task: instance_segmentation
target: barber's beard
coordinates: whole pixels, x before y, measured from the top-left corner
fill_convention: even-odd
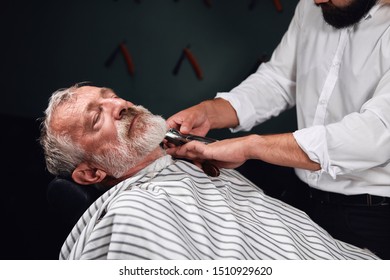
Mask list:
[[[123,176],[127,171],[138,164],[147,156],[158,147],[163,140],[167,130],[166,121],[160,116],[151,114],[148,110],[141,106],[132,106],[117,124],[118,138],[119,144],[112,145],[110,149],[105,152],[101,159],[105,162],[103,164],[109,173],[116,178]],[[138,118],[133,122],[134,117]]]
[[[374,6],[378,0],[352,0],[350,4],[344,7],[338,7],[334,6],[331,2],[323,3],[319,4],[322,10],[322,13],[325,21],[332,26],[338,29],[345,28],[353,25],[359,22],[370,10]]]

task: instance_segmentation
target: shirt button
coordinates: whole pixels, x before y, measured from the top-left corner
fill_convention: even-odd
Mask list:
[[[317,175],[313,173],[309,174],[309,179],[311,180],[315,180],[317,177]]]
[[[328,102],[325,100],[320,100],[320,104],[323,105],[324,105]]]

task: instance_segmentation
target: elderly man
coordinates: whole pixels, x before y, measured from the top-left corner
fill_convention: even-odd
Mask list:
[[[81,184],[100,184],[108,189],[82,216],[63,245],[60,255],[60,259],[376,259],[375,255],[365,250],[334,239],[325,231],[309,219],[305,213],[279,201],[269,197],[235,170],[221,170],[219,177],[210,177],[195,165],[187,161],[177,160],[166,154],[160,144],[163,140],[167,129],[165,120],[141,107],[119,98],[111,89],[88,86],[74,86],[55,92],[51,97],[42,126],[41,143],[44,148],[48,171],[56,175],[72,176],[73,180]]]

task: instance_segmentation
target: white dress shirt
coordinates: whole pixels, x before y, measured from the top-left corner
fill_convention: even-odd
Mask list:
[[[390,197],[390,97],[390,5],[377,4],[360,22],[352,27],[341,29],[334,29],[323,20],[321,9],[311,0],[300,0],[288,30],[268,63],[263,63],[258,70],[229,93],[218,93],[217,96],[228,100],[236,110],[240,124],[233,131],[248,130],[287,109],[296,105],[298,125],[298,130],[294,132],[294,137],[299,145],[311,159],[321,165],[321,170],[316,172],[296,169],[297,175],[312,187],[328,191],[350,195],[366,193]]]

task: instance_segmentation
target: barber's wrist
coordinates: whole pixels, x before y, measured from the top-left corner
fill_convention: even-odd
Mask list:
[[[224,99],[220,98],[216,98],[214,99],[201,102],[202,106],[204,106],[211,128],[211,129],[226,128],[236,127],[239,123],[237,115],[235,109],[231,106],[230,102]]]
[[[260,135],[254,134],[250,134],[252,135],[245,136],[243,137],[243,141],[242,145],[245,147],[244,151],[244,155],[247,160],[252,159],[261,159],[261,152],[264,148],[265,146],[265,142],[262,136]]]

